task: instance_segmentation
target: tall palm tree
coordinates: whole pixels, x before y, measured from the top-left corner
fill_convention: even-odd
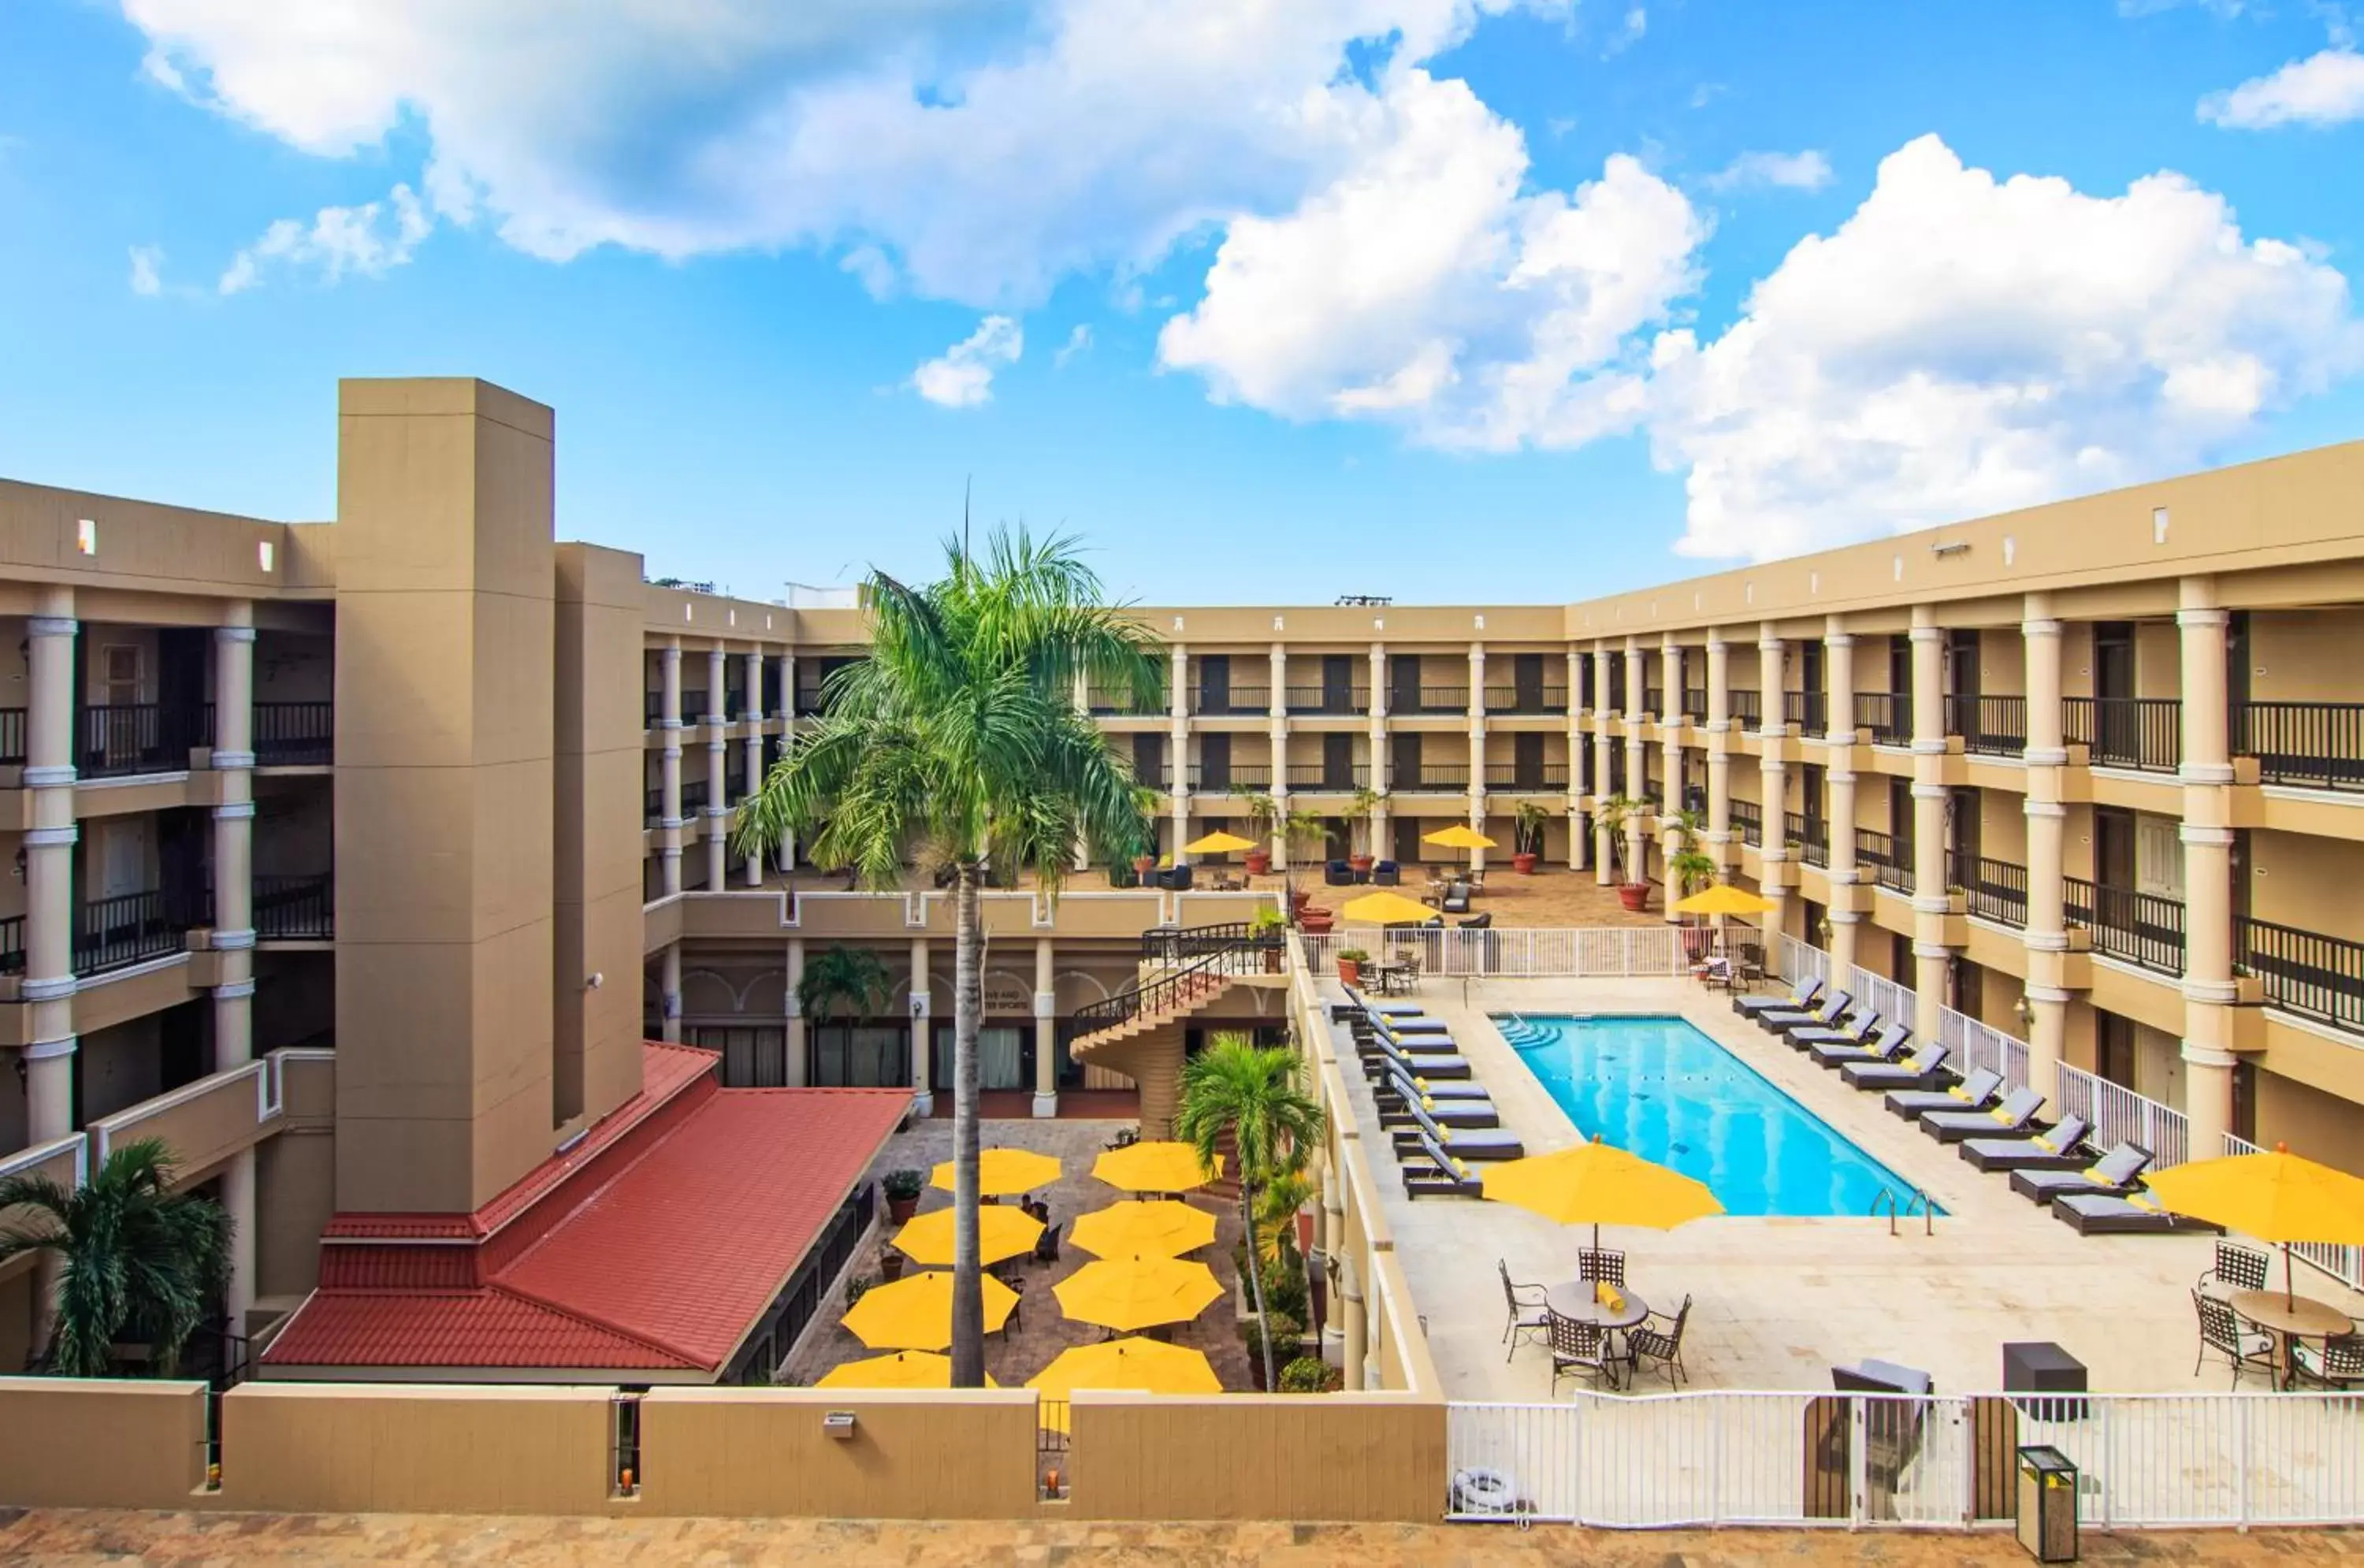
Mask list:
[[[0,1180],[0,1213],[21,1208],[25,1217],[0,1231],[0,1263],[25,1253],[50,1253],[61,1263],[54,1322],[48,1343],[36,1351],[35,1364],[62,1376],[107,1376],[117,1341],[146,1341],[151,1348],[151,1371],[169,1376],[208,1303],[228,1282],[231,1222],[220,1206],[202,1196],[171,1191],[173,1166],[167,1146],[161,1140],[142,1140],[116,1149],[78,1190],[45,1178],[19,1176]]]
[[[982,1008],[980,885],[988,866],[1009,881],[1021,868],[1054,895],[1079,843],[1128,856],[1149,840],[1132,775],[1076,702],[1078,680],[1151,702],[1162,690],[1161,658],[1145,627],[1103,599],[1099,584],[1067,539],[995,530],[976,554],[962,540],[947,540],[945,576],[916,587],[874,569],[864,586],[872,651],[831,676],[818,727],[774,767],[738,814],[733,839],[741,853],[768,852],[792,831],[809,836],[816,864],[854,870],[858,881],[878,889],[899,886],[905,853],[915,849],[955,873],[954,1086],[955,1240],[952,1308],[953,1385],[983,1386],[984,1357],[978,1233],[977,1037]]]
[[[1183,1066],[1175,1126],[1176,1137],[1195,1146],[1202,1162],[1211,1166],[1225,1134],[1232,1140],[1250,1263],[1251,1288],[1260,1321],[1266,1312],[1256,1215],[1260,1195],[1275,1182],[1301,1173],[1322,1135],[1325,1117],[1320,1106],[1299,1086],[1299,1056],[1288,1048],[1257,1048],[1244,1034],[1222,1033]],[[1262,1335],[1266,1388],[1279,1387],[1269,1339]]]

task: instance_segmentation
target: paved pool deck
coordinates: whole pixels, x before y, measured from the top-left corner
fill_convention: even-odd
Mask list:
[[[1416,999],[1449,1023],[1510,1128],[1536,1153],[1575,1142],[1578,1131],[1489,1020],[1489,1012],[1676,1014],[1689,1020],[1901,1177],[1932,1195],[1945,1211],[1927,1233],[1917,1217],[1891,1230],[1886,1218],[1713,1218],[1668,1232],[1604,1229],[1603,1243],[1628,1252],[1628,1284],[1667,1313],[1693,1296],[1683,1357],[1695,1389],[1828,1390],[1830,1367],[1873,1356],[1927,1370],[1942,1393],[1998,1388],[2003,1342],[2052,1340],[2085,1362],[2096,1391],[2189,1393],[2231,1386],[2221,1360],[2193,1374],[2198,1331],[2189,1293],[2213,1256],[2206,1236],[2083,1237],[1905,1121],[1734,1014],[1728,998],[1687,980],[1514,981],[1434,977]],[[1545,1352],[1530,1345],[1506,1362],[1498,1258],[1523,1283],[1571,1279],[1589,1228],[1561,1228],[1511,1207],[1450,1197],[1407,1198],[1361,1073],[1348,1073],[1358,1117],[1371,1135],[1383,1204],[1448,1398],[1543,1401],[1553,1397]],[[2302,1267],[2300,1291],[2364,1315],[2364,1298]],[[1330,999],[1344,999],[1333,977],[1322,983]]]

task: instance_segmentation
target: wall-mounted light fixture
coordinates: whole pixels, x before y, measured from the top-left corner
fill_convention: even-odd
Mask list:
[[[1971,548],[1970,542],[1966,540],[1934,541],[1930,548],[1933,555],[1943,558],[1968,552]]]

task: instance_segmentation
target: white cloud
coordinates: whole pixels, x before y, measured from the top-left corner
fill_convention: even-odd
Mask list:
[[[1076,359],[1089,351],[1094,340],[1092,328],[1088,324],[1079,323],[1072,330],[1066,340],[1054,355],[1054,368],[1064,368]]]
[[[129,288],[134,295],[144,297],[154,297],[162,293],[162,268],[164,253],[160,246],[133,246],[129,251]]]
[[[409,185],[397,183],[385,201],[347,207],[331,206],[320,209],[308,225],[297,219],[274,220],[255,242],[239,251],[218,280],[219,294],[238,294],[262,282],[268,269],[277,266],[314,269],[323,283],[335,283],[350,272],[375,278],[407,262],[433,228],[433,221]]]
[[[2298,124],[2325,128],[2364,117],[2364,55],[2348,47],[2336,47],[2289,63],[2275,72],[2202,98],[2197,111],[2201,120],[2226,128],[2261,129]]]
[[[970,337],[948,349],[943,355],[922,362],[914,372],[909,384],[921,397],[944,408],[974,407],[990,400],[992,383],[998,371],[1018,361],[1023,351],[1022,328],[1009,317],[996,315],[987,317]]]
[[[1617,30],[1612,35],[1603,52],[1605,58],[1614,57],[1638,42],[1645,36],[1647,29],[1647,15],[1644,6],[1634,6],[1628,8]]]
[[[1707,177],[1705,183],[1712,190],[1729,191],[1762,187],[1818,191],[1831,183],[1834,173],[1824,153],[1811,149],[1801,152],[1745,151],[1721,171]]]
[[[2294,245],[2244,238],[2224,199],[2171,172],[2144,177],[2119,197],[2087,196],[2060,180],[1969,170],[1935,137],[1923,137],[1883,161],[1873,194],[1833,235],[1809,237],[1751,291],[1740,319],[1706,344],[1687,330],[1663,334],[1654,350],[1647,424],[1659,463],[1689,473],[1685,554],[1767,558],[1883,531],[1995,511],[2133,481],[2191,464],[2269,411],[2357,367],[2364,354],[2344,277]]]

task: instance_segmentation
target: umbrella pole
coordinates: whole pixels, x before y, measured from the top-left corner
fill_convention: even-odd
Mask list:
[[[2285,1280],[2286,1311],[2294,1310],[2294,1293],[2292,1249],[2292,1243],[2286,1241],[2284,1245],[2285,1262]]]

